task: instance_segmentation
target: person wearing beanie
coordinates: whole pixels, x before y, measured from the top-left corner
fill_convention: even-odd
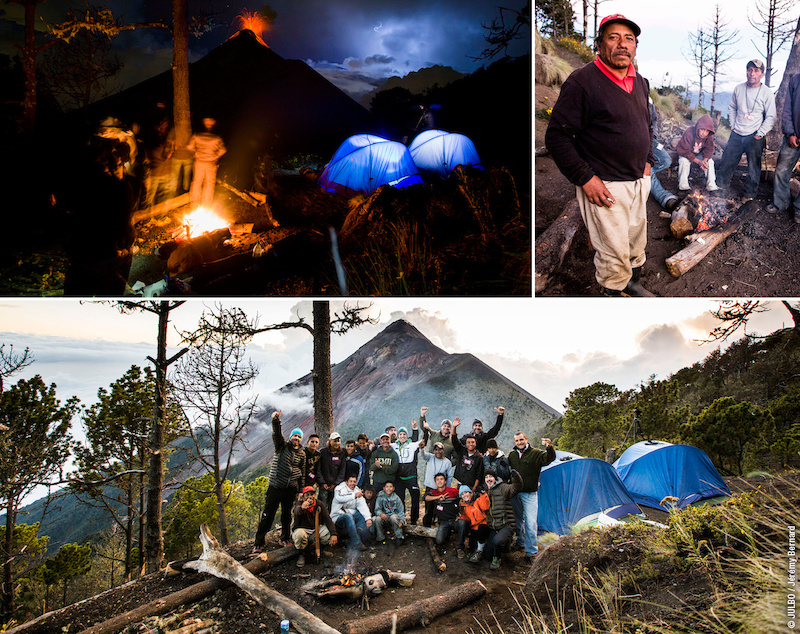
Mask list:
[[[512,469],[510,483],[501,482],[492,471],[487,472],[484,477],[486,491],[489,501],[489,507],[487,513],[488,532],[484,556],[491,561],[490,570],[495,570],[499,568],[502,555],[513,537],[516,527],[514,511],[511,500],[523,489],[523,480],[521,474]]]
[[[485,517],[489,507],[489,500],[487,494],[483,492],[473,495],[469,487],[462,484],[459,488],[459,507],[460,513],[455,525],[458,531],[457,552],[457,557],[461,559],[465,558],[469,552],[465,548],[465,540],[469,534],[469,544],[468,549],[472,554],[470,563],[478,563],[484,548],[488,532],[488,528]]]
[[[439,431],[434,431],[427,422],[426,416],[429,409],[427,406],[422,406],[420,410],[420,425],[423,430],[423,439],[428,447],[428,451],[433,452],[433,446],[438,442],[442,443],[445,457],[449,460],[453,460],[454,449],[452,439],[452,422],[448,419],[442,420]]]
[[[407,427],[402,427],[398,429],[397,441],[390,444],[398,456],[398,468],[394,482],[396,495],[403,501],[404,508],[410,508],[410,524],[416,524],[419,518],[420,492],[417,467],[417,460],[419,449],[418,442],[419,432],[416,419],[412,419],[412,434],[409,439]],[[410,502],[406,505],[406,491],[409,495]]]
[[[498,478],[505,482],[510,481],[510,466],[507,457],[499,448],[495,438],[489,438],[486,444],[487,448],[483,458],[484,466],[484,474],[490,470],[494,472]]]
[[[288,444],[284,438],[281,430],[280,411],[276,411],[272,415],[274,454],[269,473],[269,483],[265,498],[264,509],[259,522],[254,541],[254,551],[260,551],[264,547],[266,533],[271,529],[278,507],[281,506],[281,535],[279,543],[282,546],[289,545],[291,538],[291,526],[292,514],[297,496],[304,483],[306,472],[306,454],[301,445],[303,433],[299,428],[292,430]]]
[[[488,432],[484,432],[482,420],[476,418],[473,422],[472,427],[472,434],[476,440],[476,450],[485,455],[488,440],[496,437],[499,433],[503,423],[505,408],[501,406],[496,408],[497,416],[495,424]],[[466,435],[460,439],[462,445],[465,445]]]
[[[706,175],[706,190],[715,191],[719,189],[716,182],[714,163],[712,156],[714,152],[714,143],[715,127],[712,118],[707,114],[703,114],[694,125],[685,130],[676,148],[678,155],[678,162],[679,190],[686,191],[690,189],[689,180],[690,171],[693,164],[697,165]]]

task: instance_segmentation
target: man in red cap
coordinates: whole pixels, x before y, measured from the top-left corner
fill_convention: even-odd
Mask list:
[[[623,15],[615,14],[601,20],[595,44],[597,59],[572,73],[565,82],[551,115],[545,138],[546,144],[559,169],[576,187],[577,200],[595,252],[596,278],[603,294],[613,296],[653,296],[640,283],[641,269],[644,262],[647,235],[646,216],[646,201],[650,192],[650,171],[655,162],[652,149],[652,123],[648,104],[649,86],[633,67],[640,27]]]
[[[317,500],[314,486],[307,486],[303,489],[301,498],[296,504],[293,512],[292,537],[295,547],[300,553],[296,563],[297,567],[303,567],[306,562],[305,558],[306,550],[316,549],[316,531],[319,531],[319,544],[335,546],[337,542],[337,535],[334,523],[324,502]]]

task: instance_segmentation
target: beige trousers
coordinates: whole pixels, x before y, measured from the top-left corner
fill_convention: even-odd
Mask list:
[[[305,550],[309,545],[309,540],[314,538],[314,529],[297,528],[291,533],[295,548],[299,551]],[[320,543],[323,545],[327,545],[330,541],[331,534],[328,529],[324,524],[320,524],[319,528],[320,538]]]
[[[646,202],[650,192],[650,177],[646,176],[635,181],[603,181],[615,202],[610,208],[595,205],[588,200],[581,187],[576,187],[576,195],[583,220],[588,230],[592,246],[595,250],[594,262],[596,270],[596,279],[601,286],[609,289],[620,290],[625,288],[632,275],[632,269],[642,266],[645,261],[645,250],[647,235]]]

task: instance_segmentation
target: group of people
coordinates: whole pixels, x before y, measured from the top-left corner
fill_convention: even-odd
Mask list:
[[[496,439],[504,422],[505,407],[498,407],[495,425],[485,432],[481,419],[474,419],[471,432],[458,437],[460,418],[444,419],[436,431],[427,422],[428,407],[421,407],[419,423],[413,418],[410,431],[405,427],[388,426],[376,440],[363,433],[341,445],[341,434],[333,432],[321,450],[319,435],[311,434],[303,448],[303,430],[295,427],[285,440],[278,411],[272,414],[274,452],[263,512],[255,535],[254,550],[261,550],[280,506],[281,545],[293,544],[301,552],[296,565],[303,566],[311,550],[317,558],[322,545],[335,545],[340,538],[346,540],[348,548],[353,554],[367,549],[369,541],[403,543],[405,523],[418,524],[422,505],[424,512],[421,522],[424,527],[436,527],[436,544],[443,547],[455,533],[457,558],[477,564],[486,559],[494,571],[516,535],[516,543],[531,559],[538,554],[537,534],[538,488],[540,469],[556,459],[550,439],[542,439],[543,449],[532,447],[523,431],[514,434],[514,447],[507,456],[499,449]],[[422,494],[419,481],[418,465],[420,458],[425,466]]]
[[[573,72],[564,83],[552,112],[544,140],[561,173],[576,186],[577,201],[594,250],[595,276],[602,294],[610,296],[653,296],[640,282],[647,238],[646,200],[650,194],[669,212],[678,205],[679,197],[663,188],[655,173],[670,166],[673,160],[657,140],[657,115],[649,95],[649,84],[633,67],[641,28],[619,13],[602,18],[595,41],[596,60]],[[755,197],[761,176],[761,161],[766,135],[777,121],[774,93],[762,83],[765,69],[763,61],[754,58],[746,63],[746,82],[735,87],[729,105],[730,137],[716,168],[713,160],[715,125],[710,115],[704,115],[684,132],[677,146],[679,190],[689,191],[691,170],[696,168],[704,177],[707,191],[728,187],[743,153],[747,156],[748,171],[739,200],[746,203]],[[800,73],[792,78],[782,113],[783,140],[776,170],[773,202],[765,207],[769,213],[784,212],[793,204],[795,222],[800,222],[800,197],[792,202],[788,184],[800,151]]]

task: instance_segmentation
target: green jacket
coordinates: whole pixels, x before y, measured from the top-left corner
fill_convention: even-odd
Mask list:
[[[522,477],[523,485],[521,492],[534,492],[538,491],[540,473],[542,467],[549,464],[555,460],[556,456],[555,449],[551,446],[545,450],[534,448],[529,443],[521,456],[519,450],[515,447],[510,451],[508,457],[511,468],[519,472]]]
[[[395,482],[399,464],[399,457],[396,451],[390,447],[386,452],[379,446],[370,454],[370,470],[372,473],[372,484],[376,491],[379,491],[387,481]],[[375,464],[376,458],[379,462],[381,467],[377,469]]]

